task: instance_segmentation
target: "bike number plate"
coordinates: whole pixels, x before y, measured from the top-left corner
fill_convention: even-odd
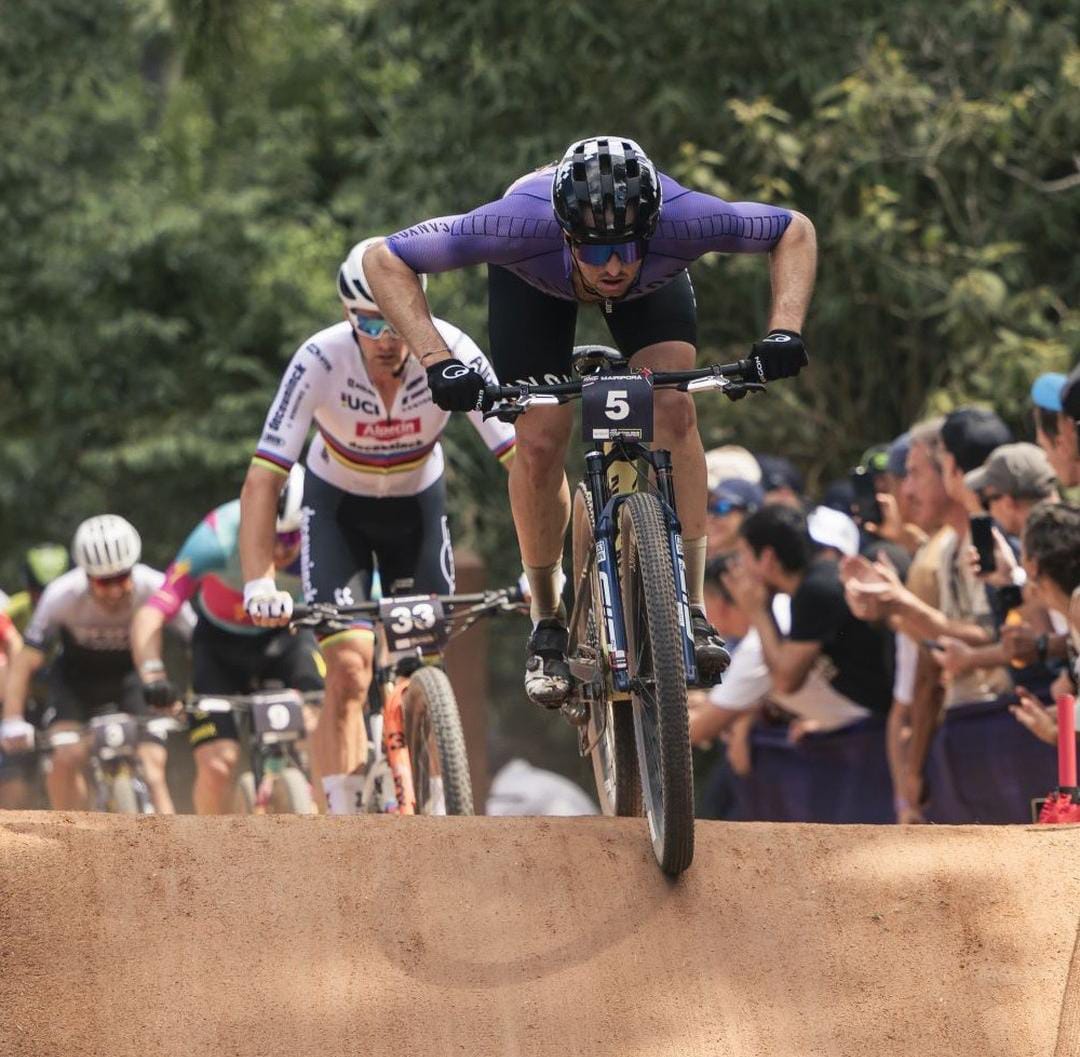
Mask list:
[[[128,714],[111,714],[92,718],[90,724],[93,735],[94,749],[99,754],[114,754],[134,748],[138,741],[139,729],[137,721]]]
[[[449,636],[444,607],[437,597],[427,596],[411,596],[386,599],[380,603],[380,618],[385,630],[388,649],[392,652],[411,652],[419,649],[439,650],[445,644]]]
[[[607,375],[585,380],[582,387],[582,423],[584,440],[606,442],[620,440],[630,440],[648,443],[653,439],[653,387],[648,378],[639,374]]]
[[[295,693],[289,692],[257,694],[252,698],[251,709],[252,722],[256,733],[261,736],[277,735],[279,739],[295,736],[303,736],[305,729],[304,717],[301,702]]]

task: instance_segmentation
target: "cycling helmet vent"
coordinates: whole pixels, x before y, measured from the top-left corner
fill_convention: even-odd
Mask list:
[[[76,564],[92,577],[104,577],[120,575],[131,570],[138,561],[141,554],[141,538],[133,526],[125,519],[116,515],[101,515],[85,520],[77,529],[72,546],[72,550]]]
[[[662,193],[658,175],[652,163],[634,141],[616,137],[599,137],[572,144],[555,170],[552,185],[552,202],[557,220],[570,237],[581,242],[612,243],[651,238],[655,231],[662,202]]]

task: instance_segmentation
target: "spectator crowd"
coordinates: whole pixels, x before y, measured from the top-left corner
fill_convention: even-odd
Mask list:
[[[1080,509],[1068,494],[1080,481],[1080,366],[1070,374],[1043,374],[1031,386],[1033,441],[1015,438],[996,412],[970,405],[914,424],[900,436],[870,448],[849,476],[828,486],[818,504],[807,501],[802,477],[788,460],[729,446],[709,451],[709,554],[707,596],[709,616],[728,642],[733,661],[721,685],[691,696],[691,740],[708,754],[699,762],[700,810],[705,817],[843,822],[1025,822],[1055,781],[1056,696],[1075,693],[1080,632]]]

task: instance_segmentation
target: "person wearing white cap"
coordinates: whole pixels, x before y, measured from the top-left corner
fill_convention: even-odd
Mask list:
[[[835,552],[832,556],[836,558],[853,556],[859,553],[860,545],[860,532],[852,518],[840,511],[824,506],[818,506],[807,516],[807,527],[812,540],[827,551]]]

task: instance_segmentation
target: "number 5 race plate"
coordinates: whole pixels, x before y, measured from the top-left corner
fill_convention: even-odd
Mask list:
[[[605,376],[584,380],[582,388],[582,416],[583,436],[586,441],[604,441],[627,440],[650,442],[653,436],[653,389],[650,381],[640,374],[604,375]]]

